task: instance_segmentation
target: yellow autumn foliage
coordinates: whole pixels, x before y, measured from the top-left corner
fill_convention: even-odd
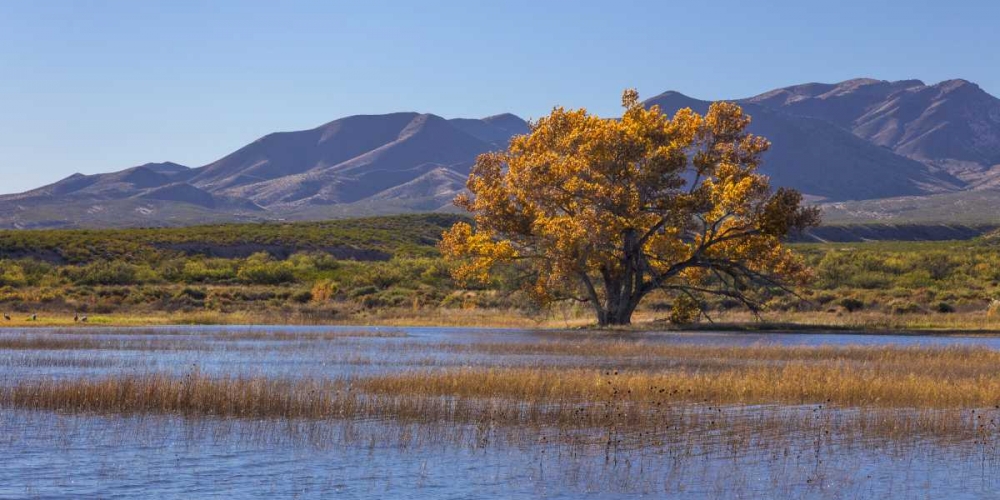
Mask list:
[[[571,298],[592,304],[600,324],[626,323],[642,298],[655,289],[682,292],[685,297],[712,294],[731,296],[754,308],[753,288],[773,288],[809,276],[802,263],[782,246],[783,236],[818,222],[817,210],[801,207],[801,195],[788,189],[771,190],[767,177],[758,172],[762,155],[771,145],[766,139],[747,133],[750,118],[735,103],[714,103],[704,117],[686,108],[669,117],[657,107],[644,108],[634,89],[623,93],[624,115],[619,119],[604,119],[582,109],[568,110],[560,107],[531,125],[531,133],[513,138],[507,151],[480,155],[467,183],[471,196],[458,196],[456,204],[474,214],[475,226],[460,222],[445,234],[440,246],[446,257],[459,261],[453,276],[461,282],[485,282],[499,264],[519,263],[528,270],[524,289],[541,302]]]

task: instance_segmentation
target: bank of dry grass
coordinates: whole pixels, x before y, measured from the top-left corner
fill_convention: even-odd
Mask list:
[[[564,315],[557,311],[536,315],[510,309],[454,309],[426,307],[415,309],[409,307],[362,310],[342,315],[299,311],[287,312],[263,310],[255,311],[204,311],[167,313],[152,311],[123,312],[88,316],[88,322],[73,322],[73,311],[40,313],[36,321],[22,315],[14,315],[10,321],[0,322],[0,327],[32,328],[37,327],[76,327],[125,326],[129,327],[187,325],[302,325],[421,326],[544,329],[596,329],[593,319],[586,310]],[[664,314],[640,309],[636,314],[631,326],[614,328],[619,331],[640,330],[696,330],[803,332],[836,331],[870,333],[949,334],[955,333],[990,335],[1000,335],[1000,315],[991,317],[981,311],[944,314],[930,312],[901,314],[867,311],[853,313],[808,311],[794,312],[765,312],[761,319],[744,312],[733,311],[713,314],[714,322],[703,321],[692,325],[671,325],[664,320]]]
[[[797,362],[822,368],[890,373],[898,376],[916,374],[945,378],[991,376],[1000,364],[1000,351],[978,346],[939,347],[935,348],[896,346],[788,346],[761,344],[747,346],[690,344],[627,340],[601,340],[597,335],[582,341],[573,341],[570,333],[567,340],[556,340],[537,342],[440,343],[428,346],[430,350],[502,356],[525,356],[586,358],[579,364],[598,363],[602,366],[641,366],[648,370],[679,368],[708,370],[752,366],[772,366]]]
[[[461,349],[496,355],[541,355],[539,364],[556,357],[571,356],[599,359],[640,357],[652,361],[642,369],[597,369],[574,366],[542,368],[527,367],[422,369],[332,382],[324,379],[277,380],[266,377],[211,377],[195,372],[181,378],[157,374],[121,374],[100,379],[27,381],[5,389],[2,402],[16,407],[87,411],[204,413],[213,415],[307,417],[337,416],[414,416],[456,418],[456,414],[476,415],[483,401],[505,401],[520,414],[540,414],[562,421],[610,403],[627,405],[639,410],[691,403],[714,406],[751,405],[822,405],[849,408],[967,409],[1000,407],[1000,377],[996,376],[1000,353],[984,348],[810,347],[771,346],[723,347],[595,341],[579,343],[487,344],[468,346],[429,345],[430,350]],[[359,400],[372,405],[372,410],[358,413]]]
[[[662,373],[634,372],[630,373],[581,369],[465,369],[414,372],[398,375],[387,375],[359,381],[359,385],[366,391],[382,394],[469,398],[502,398],[540,406],[555,401],[578,402],[617,401],[655,406],[679,403],[703,403],[715,405],[826,404],[849,407],[914,408],[993,408],[1000,404],[1000,379],[985,375],[953,378],[860,368],[849,365],[813,366],[803,363],[793,363],[778,367],[761,366],[700,372],[684,370]]]
[[[270,379],[263,377],[238,377],[210,378],[196,371],[181,377],[159,374],[125,375],[88,380],[44,380],[22,383],[3,390],[0,402],[9,407],[53,410],[68,412],[105,412],[121,414],[164,413],[241,417],[323,418],[336,415],[349,398],[339,398],[342,385],[332,381]]]

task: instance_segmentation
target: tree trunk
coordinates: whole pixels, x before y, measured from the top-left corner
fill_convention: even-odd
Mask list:
[[[619,273],[604,272],[604,282],[607,301],[603,326],[630,325],[632,315],[645,294],[643,287],[642,245],[635,229],[626,229],[623,235],[622,255]]]
[[[614,326],[627,325],[631,324],[632,311],[616,311],[607,315],[606,322],[605,326]]]
[[[623,235],[622,257],[619,270],[613,272],[609,267],[602,267],[601,272],[604,291],[604,305],[596,301],[596,293],[591,294],[599,325],[603,327],[608,326],[629,325],[633,313],[646,293],[643,284],[644,276],[642,262],[642,247],[635,229],[627,229]]]
[[[631,324],[631,318],[641,299],[644,294],[640,292],[636,292],[623,301],[624,305],[621,307],[619,302],[615,300],[609,301],[609,305],[605,308],[595,303],[595,311],[599,326],[618,326]]]

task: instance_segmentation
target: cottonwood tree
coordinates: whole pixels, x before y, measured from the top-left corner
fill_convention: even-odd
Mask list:
[[[480,155],[466,185],[472,195],[460,195],[455,203],[473,214],[475,224],[458,223],[444,234],[440,247],[446,257],[457,261],[453,275],[460,282],[487,282],[500,265],[515,263],[526,272],[520,286],[541,303],[570,299],[590,303],[600,325],[627,325],[642,299],[658,289],[673,296],[677,305],[694,304],[703,309],[707,296],[724,296],[758,312],[764,292],[783,290],[808,276],[807,267],[781,243],[787,234],[819,223],[818,210],[803,206],[801,194],[791,189],[770,190],[768,178],[758,172],[761,156],[771,145],[765,138],[746,133],[751,119],[735,103],[715,102],[704,117],[684,108],[670,118],[655,106],[646,110],[633,89],[623,93],[624,114],[621,119],[603,119],[582,109],[568,110],[558,107],[532,125],[530,133],[513,138],[507,151]]]

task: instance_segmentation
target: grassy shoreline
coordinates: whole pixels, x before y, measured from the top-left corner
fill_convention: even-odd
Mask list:
[[[73,313],[50,313],[38,315],[36,320],[18,316],[0,323],[0,328],[89,328],[108,327],[257,325],[262,326],[344,326],[509,328],[541,330],[599,331],[620,332],[734,332],[782,334],[791,333],[881,334],[886,335],[942,336],[954,335],[971,336],[1000,336],[1000,320],[992,320],[981,315],[959,314],[945,316],[938,314],[918,314],[902,316],[877,314],[841,315],[807,313],[766,315],[758,321],[747,315],[731,314],[707,321],[681,326],[670,324],[654,314],[639,312],[632,325],[601,329],[587,316],[565,318],[537,317],[506,310],[431,310],[427,311],[383,311],[378,314],[333,318],[316,315],[274,312],[118,313],[87,316],[87,322],[75,321]]]

